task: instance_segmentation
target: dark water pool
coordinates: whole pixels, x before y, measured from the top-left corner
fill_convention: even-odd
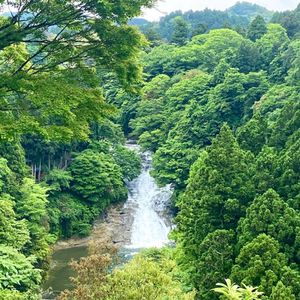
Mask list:
[[[66,249],[58,250],[54,252],[52,258],[52,262],[53,266],[49,272],[48,280],[43,285],[43,299],[55,299],[60,293],[66,289],[72,289],[72,284],[69,278],[75,275],[75,273],[68,264],[73,260],[77,260],[88,255],[88,250],[86,246],[82,247],[75,247]],[[132,249],[122,248],[119,253],[120,257],[120,265],[121,265],[129,260],[137,253],[142,249]]]
[[[44,292],[43,299],[54,299],[62,291],[66,289],[73,288],[69,278],[75,275],[73,270],[70,268],[69,263],[73,260],[77,260],[83,257],[87,256],[88,252],[87,247],[77,247],[59,250],[58,250],[53,253],[52,260],[53,266],[49,272],[49,276],[46,282],[44,283],[43,288]]]

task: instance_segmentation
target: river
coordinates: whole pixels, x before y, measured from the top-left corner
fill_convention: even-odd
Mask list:
[[[142,160],[142,170],[140,175],[135,179],[127,184],[129,193],[128,198],[118,215],[121,221],[117,221],[118,226],[109,221],[104,230],[110,230],[114,227],[117,232],[112,232],[112,238],[120,241],[121,248],[120,253],[125,257],[129,257],[142,249],[154,247],[161,247],[169,242],[168,235],[171,228],[171,220],[167,210],[169,204],[172,191],[170,186],[158,187],[150,173],[152,162],[152,157],[150,152],[146,152],[140,153],[137,145],[128,143],[127,147],[138,152],[141,156]],[[55,299],[55,295],[66,288],[70,288],[71,284],[68,278],[74,274],[67,264],[73,259],[78,259],[87,255],[87,245],[78,243],[79,245],[54,251],[52,258],[52,267],[49,273],[49,277],[43,286],[44,290],[51,291],[50,293],[45,293],[43,299]],[[116,223],[115,212],[112,217],[114,223]],[[98,235],[103,233],[103,227],[100,232],[98,229]],[[94,234],[93,239],[97,238],[97,234]],[[129,236],[126,240],[126,234]]]

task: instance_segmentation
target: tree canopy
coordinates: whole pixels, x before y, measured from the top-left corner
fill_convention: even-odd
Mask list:
[[[1,17],[0,28],[0,67],[1,73],[0,96],[0,111],[1,115],[0,134],[1,139],[12,138],[20,134],[35,132],[43,135],[47,138],[65,139],[78,138],[86,138],[89,131],[88,125],[92,121],[98,121],[111,112],[111,108],[106,104],[101,90],[97,84],[97,79],[95,68],[104,67],[115,71],[124,85],[130,84],[133,88],[140,78],[140,69],[136,60],[138,49],[142,44],[143,38],[134,28],[127,25],[127,20],[139,13],[142,5],[149,6],[153,2],[149,0],[135,1],[134,5],[125,0],[111,5],[109,1],[81,1],[77,2],[69,1],[34,2],[30,1],[10,1],[11,14]]]
[[[262,299],[269,300],[300,299],[299,243],[300,225],[300,113],[299,90],[300,75],[299,6],[293,11],[274,13],[257,5],[241,2],[223,12],[215,10],[173,12],[156,23],[133,18],[156,2],[151,0],[7,1],[0,0],[0,7],[4,12],[0,20],[0,299],[36,299],[50,264],[51,245],[61,238],[88,236],[96,218],[104,214],[110,205],[120,203],[128,198],[127,183],[137,177],[141,168],[141,157],[125,145],[126,139],[134,139],[143,151],[152,150],[153,161],[149,171],[159,185],[169,184],[173,192],[169,209],[174,215],[174,227],[169,237],[176,242],[163,249],[152,249],[133,258],[129,263],[115,268],[116,250],[111,254],[103,241],[96,247],[101,253],[96,252],[73,265],[78,273],[74,280],[74,289],[61,294],[61,299],[141,299]]]

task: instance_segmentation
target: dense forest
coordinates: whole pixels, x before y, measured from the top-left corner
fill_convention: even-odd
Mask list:
[[[77,273],[74,290],[64,292],[59,299],[125,299],[189,300],[240,299],[290,300],[300,299],[300,111],[300,5],[293,11],[273,13],[257,5],[239,3],[225,11],[175,12],[154,23],[132,18],[140,15],[142,7],[154,5],[152,0],[93,1],[23,1],[10,1],[9,12],[0,16],[0,299],[16,300],[39,299],[41,282],[46,278],[50,263],[51,247],[58,239],[89,235],[94,220],[110,206],[127,199],[126,183],[138,175],[141,167],[140,156],[123,146],[127,138],[135,139],[142,148],[153,152],[153,176],[160,185],[171,184],[174,190],[172,199],[175,227],[170,236],[176,246],[146,250],[120,268],[110,270],[117,259],[116,249],[102,240],[92,247],[90,256],[73,265]]]
[[[173,36],[177,28],[181,28],[183,37],[188,38],[205,33],[212,29],[228,28],[232,28],[241,33],[245,33],[252,19],[258,15],[262,16],[267,22],[271,19],[274,13],[258,5],[245,2],[237,2],[236,4],[225,11],[214,10],[206,9],[202,11],[193,11],[191,10],[186,12],[176,11],[169,14],[163,17],[157,22],[150,22],[142,18],[135,18],[130,21],[129,24],[137,26],[150,41],[157,43],[162,39],[168,42],[173,42],[174,37]]]

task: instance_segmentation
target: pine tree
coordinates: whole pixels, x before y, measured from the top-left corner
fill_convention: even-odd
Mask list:
[[[238,68],[240,72],[246,73],[254,71],[257,71],[259,68],[259,63],[260,59],[258,50],[254,43],[248,40],[246,40],[241,43],[237,55],[234,61],[234,65]]]
[[[213,141],[212,145],[204,152],[202,152],[198,160],[192,167],[187,189],[179,203],[180,212],[177,219],[178,230],[183,233],[185,241],[192,245],[200,243],[207,234],[217,229],[230,229],[235,227],[240,217],[245,214],[247,204],[254,198],[254,187],[251,179],[252,175],[253,158],[251,154],[245,151],[241,150],[228,125],[224,125],[219,134]]]
[[[199,246],[197,250],[197,260],[195,263],[195,274],[192,279],[198,291],[198,295],[200,299],[206,300],[219,299],[212,291],[212,289],[215,285],[215,283],[221,281],[229,276],[233,264],[234,252],[234,232],[226,230],[217,230],[212,233],[208,234]]]
[[[192,32],[192,37],[194,36],[203,34],[207,32],[208,28],[208,26],[206,24],[200,23],[198,24],[197,24],[194,28]]]
[[[280,280],[274,288],[273,286],[271,297],[270,295],[270,300],[296,300],[295,296],[292,292],[290,287],[286,287]]]
[[[240,252],[236,260],[236,263],[233,267],[231,273],[231,279],[236,282],[241,282],[248,285],[257,286],[268,296],[272,293],[272,286],[276,285],[281,277],[282,271],[287,264],[287,260],[284,254],[279,251],[279,243],[271,237],[265,234],[261,234],[243,247]]]
[[[262,233],[264,233],[272,237],[278,241],[280,245],[280,250],[285,253],[286,256],[292,260],[299,259],[297,256],[297,249],[299,249],[300,233],[300,218],[299,214],[280,198],[278,194],[274,190],[270,189],[261,196],[258,196],[253,202],[247,210],[246,217],[240,221],[239,228],[240,233],[238,245],[241,247],[251,241],[257,236]]]
[[[260,38],[267,32],[267,28],[266,23],[263,17],[259,15],[251,22],[251,23],[248,30],[247,36],[250,40],[255,41]]]
[[[205,285],[205,278],[196,276],[206,276],[201,274],[206,254],[210,256],[212,252],[216,250],[214,242],[211,248],[204,248],[210,243],[206,240],[212,240],[220,238],[219,232],[208,236],[206,235],[220,229],[235,229],[239,218],[244,215],[248,204],[254,197],[254,187],[251,180],[252,174],[252,155],[248,152],[241,150],[228,125],[224,125],[219,134],[213,141],[212,145],[206,151],[202,152],[198,160],[192,167],[187,189],[180,199],[179,204],[180,211],[177,218],[177,240],[183,249],[186,261],[188,265],[192,266],[203,265],[196,270],[192,270],[191,276],[196,286]],[[221,259],[219,262],[222,266],[209,266],[215,270],[220,269],[214,274],[210,273],[209,277],[220,280],[221,273],[226,277],[226,267],[220,263]],[[225,242],[223,251],[227,252],[226,256],[230,265],[230,261],[228,251],[230,243]],[[210,279],[209,287],[212,288],[216,282]],[[230,240],[229,236],[223,235],[223,240]],[[199,248],[203,252],[207,251],[207,253],[199,253]]]
[[[189,32],[188,24],[181,16],[177,16],[179,17],[174,18],[173,23],[174,28],[171,40],[172,43],[182,46],[183,45],[187,42],[187,40]]]

